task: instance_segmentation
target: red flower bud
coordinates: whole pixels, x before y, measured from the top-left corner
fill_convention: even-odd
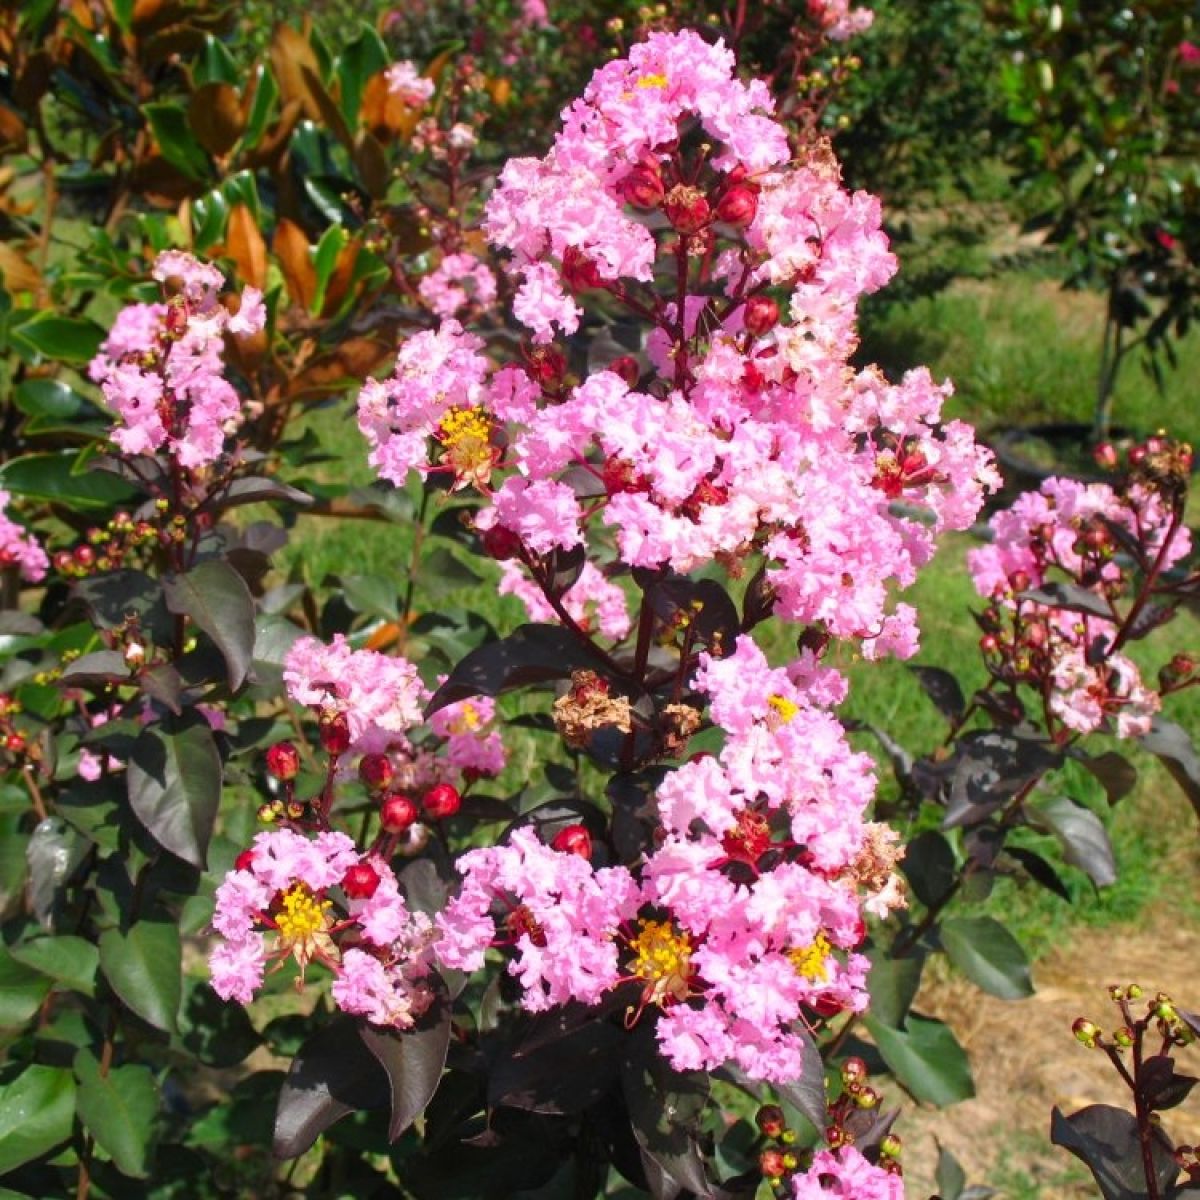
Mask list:
[[[772,330],[779,321],[779,307],[775,300],[765,295],[755,295],[746,302],[743,319],[747,331],[757,337],[763,336]]]
[[[86,544],[82,544],[75,548],[73,555],[74,562],[81,567],[90,567],[95,561],[96,556],[93,548]]]
[[[253,865],[254,857],[254,853],[250,848],[241,852],[235,860],[234,869],[249,871]]]
[[[760,1169],[764,1177],[771,1179],[781,1179],[787,1171],[784,1152],[771,1148],[761,1152],[759,1161]]]
[[[482,531],[480,535],[482,548],[487,555],[497,561],[506,561],[518,556],[522,545],[519,535],[503,526],[497,525],[489,529]]]
[[[556,834],[551,843],[553,849],[560,852],[575,854],[586,860],[590,859],[592,851],[592,841],[590,835],[585,827],[579,824],[573,824],[562,829]]]
[[[351,742],[351,735],[348,720],[344,713],[336,712],[321,716],[319,733],[322,746],[330,755],[340,755],[348,749]]]
[[[768,1105],[759,1109],[756,1115],[756,1122],[760,1130],[764,1135],[774,1138],[779,1136],[787,1126],[784,1113],[777,1105]]]
[[[297,777],[300,767],[300,756],[295,746],[290,741],[283,741],[270,746],[266,753],[266,763],[269,774],[281,782],[289,782]]]
[[[664,204],[664,210],[673,227],[681,233],[687,235],[696,234],[707,226],[711,218],[710,206],[704,194],[695,188],[680,184],[674,187],[666,197]]]
[[[562,261],[562,273],[564,280],[572,291],[580,292],[602,287],[603,280],[598,267],[587,255],[574,246],[566,248]]]
[[[717,203],[716,214],[718,220],[740,228],[747,226],[752,223],[757,212],[758,202],[757,190],[745,184],[739,184],[727,190]]]
[[[848,1087],[852,1084],[860,1084],[870,1075],[866,1062],[860,1057],[852,1056],[843,1063],[841,1071],[843,1083]]]
[[[1094,461],[1103,468],[1108,470],[1115,469],[1118,464],[1118,455],[1115,447],[1109,441],[1097,445],[1093,451]]]
[[[637,386],[641,373],[640,365],[634,356],[626,355],[618,358],[609,364],[608,369],[619,376],[631,389]]]
[[[567,371],[567,361],[562,352],[553,346],[538,346],[527,353],[528,370],[532,378],[544,388],[556,388],[562,381]]]
[[[382,790],[387,787],[394,775],[394,770],[390,760],[385,754],[366,754],[361,761],[359,768],[359,776],[363,783],[371,790]]]
[[[404,832],[416,822],[418,814],[417,806],[411,798],[401,793],[393,793],[384,798],[380,806],[381,823],[385,832],[395,834]]]
[[[618,191],[623,200],[637,208],[650,209],[656,208],[663,202],[665,190],[661,176],[658,172],[644,167],[635,167],[622,180],[618,186]]]
[[[355,900],[365,900],[374,895],[381,881],[378,871],[368,863],[360,862],[349,868],[342,880],[342,889],[348,899]]]
[[[427,791],[422,799],[422,806],[427,814],[433,819],[438,820],[450,817],[457,813],[461,804],[461,798],[457,789],[452,785],[445,783],[435,785]]]

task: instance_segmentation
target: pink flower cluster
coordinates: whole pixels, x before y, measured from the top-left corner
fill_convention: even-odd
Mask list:
[[[88,368],[91,378],[100,385],[107,404],[119,420],[110,435],[121,451],[130,455],[149,454],[164,449],[185,468],[200,468],[217,461],[224,449],[226,436],[235,430],[242,418],[242,399],[224,375],[224,336],[250,336],[264,328],[266,313],[260,291],[251,287],[244,288],[234,315],[218,300],[226,281],[219,270],[181,251],[165,251],[156,258],[152,275],[173,293],[162,303],[128,305],[119,313],[108,336]]]
[[[791,1179],[793,1200],[904,1200],[904,1188],[902,1176],[871,1164],[855,1147],[847,1145],[835,1151],[819,1150],[814,1156],[811,1167],[801,1175],[794,1175]]]
[[[560,598],[567,613],[585,630],[597,629],[606,638],[619,641],[627,635],[632,625],[625,592],[589,561],[583,566],[578,579]],[[501,595],[513,595],[520,599],[531,622],[553,622],[556,614],[543,593],[514,562],[501,562],[501,579],[498,590]]]
[[[0,568],[14,568],[26,582],[37,583],[43,579],[49,566],[49,558],[36,538],[9,517],[5,511],[11,499],[9,491],[0,489]]]
[[[419,295],[436,315],[443,318],[450,318],[460,315],[468,307],[480,312],[489,308],[495,303],[497,295],[497,279],[489,267],[474,255],[465,252],[446,255],[436,269],[421,280],[418,286]]]
[[[338,634],[329,645],[311,637],[296,639],[284,662],[284,682],[291,700],[314,710],[324,726],[335,718],[345,719],[348,744],[341,754],[346,758],[369,754],[389,754],[398,773],[396,787],[415,789],[461,777],[493,776],[501,772],[507,759],[499,732],[494,728],[495,704],[491,698],[477,697],[441,708],[428,722],[436,741],[425,738],[417,745],[413,731],[424,723],[423,708],[430,695],[413,664],[406,659],[352,648],[345,636]]]
[[[1125,570],[1115,557],[1118,545],[1112,529],[1124,530],[1163,571],[1187,556],[1192,546],[1187,529],[1173,527],[1170,508],[1157,492],[1139,484],[1120,494],[1106,484],[1088,484],[1053,477],[991,519],[992,544],[969,552],[968,562],[977,590],[998,609],[1011,614],[1012,634],[993,633],[984,650],[1016,659],[1030,682],[1046,682],[1051,712],[1069,729],[1085,734],[1111,723],[1119,737],[1134,737],[1147,731],[1161,701],[1158,695],[1143,684],[1137,667],[1126,655],[1105,648],[1113,644],[1122,616],[1116,600],[1124,589]],[[1055,581],[1066,582],[1091,594],[1096,611],[1066,610],[1022,598],[1024,593]]]
[[[294,958],[302,974],[311,962],[318,961],[334,972],[332,995],[339,1008],[380,1025],[407,1029],[428,1006],[433,995],[426,981],[432,928],[428,918],[407,908],[392,870],[382,861],[361,856],[352,839],[338,832],[321,832],[311,839],[287,828],[259,834],[218,888],[212,926],[221,939],[209,955],[212,987],[224,999],[247,1004],[262,985],[268,962],[277,969]]]
[[[343,634],[337,634],[330,645],[311,637],[298,638],[289,651],[284,662],[284,681],[289,696],[297,703],[317,710],[324,721],[336,713],[345,717],[349,727],[350,745],[346,753],[379,753],[402,741],[405,732],[423,720],[423,705],[428,696],[414,665],[404,658],[386,656],[372,651],[353,649]]]
[[[917,640],[912,610],[889,599],[931,555],[936,532],[968,526],[998,476],[966,424],[938,424],[948,389],[919,369],[890,385],[876,369],[851,369],[857,299],[885,283],[894,271],[875,198],[843,190],[835,164],[819,154],[795,165],[764,84],[738,81],[729,50],[688,33],[657,34],[598,71],[545,158],[511,160],[488,206],[486,225],[493,244],[510,252],[519,283],[513,311],[533,337],[520,365],[492,366],[480,339],[451,320],[402,344],[392,380],[368,383],[359,400],[359,421],[380,474],[399,485],[411,471],[450,471],[456,487],[476,486],[487,499],[478,528],[507,531],[533,556],[611,537],[619,560],[633,567],[669,567],[682,572],[759,553],[767,560],[779,616],[863,640],[866,654],[913,653]],[[581,296],[601,291],[651,324],[645,358],[629,356],[569,387],[554,336],[578,328]],[[679,135],[689,120],[698,122],[713,148],[699,167],[684,161]],[[654,289],[660,278],[678,282],[666,299]],[[913,519],[914,508],[932,513],[932,523]]]
[[[492,945],[513,948],[509,971],[523,981],[522,1004],[533,1012],[571,999],[591,1004],[617,984],[637,982],[642,990],[639,1007],[660,1006],[657,1032],[664,1054],[679,1070],[710,1069],[735,1061],[751,1078],[786,1081],[800,1075],[804,1014],[864,1008],[867,960],[852,951],[864,939],[863,907],[882,915],[902,900],[895,874],[894,834],[862,819],[875,789],[870,759],[849,749],[841,725],[820,706],[845,694],[841,676],[804,658],[790,669],[770,668],[753,640],[743,637],[726,660],[706,658],[694,684],[708,694],[727,743],[718,756],[694,759],[669,775],[656,796],[664,836],[637,872],[619,866],[594,870],[584,858],[543,846],[531,829],[516,830],[506,845],[471,851],[459,860],[462,889],[437,918],[439,962],[458,969],[477,970]]]
[[[400,60],[390,65],[384,72],[389,92],[398,97],[409,107],[420,108],[431,98],[435,90],[434,80],[421,75],[415,64],[408,60]]]
[[[851,9],[848,0],[807,0],[808,13],[818,24],[827,37],[835,41],[844,41],[855,35],[863,32],[873,24],[874,14],[872,10],[860,7]]]

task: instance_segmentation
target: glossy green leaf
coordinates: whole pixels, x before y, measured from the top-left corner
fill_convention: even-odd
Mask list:
[[[352,128],[356,126],[362,96],[367,80],[390,64],[392,57],[382,39],[373,27],[363,25],[358,37],[348,44],[339,59],[337,69],[337,76],[340,86],[339,105],[347,124]]]
[[[209,174],[209,158],[192,131],[184,107],[168,102],[153,102],[142,105],[142,110],[148,121],[163,158],[185,175],[197,181],[205,180]]]
[[[188,724],[158,725],[147,727],[134,744],[128,768],[128,795],[133,812],[161,846],[203,870],[219,804],[222,784],[222,762],[210,727],[200,718]]]
[[[71,989],[90,996],[94,994],[96,973],[99,962],[99,954],[95,945],[81,937],[70,935],[48,936],[16,943],[10,949],[13,959]]]
[[[61,317],[51,314],[40,314],[9,331],[15,348],[48,360],[77,364],[85,364],[94,358],[107,333],[102,327],[89,319]]]
[[[41,972],[15,959],[8,952],[0,950],[0,1029],[20,1028],[35,1014],[51,987],[51,981]]]
[[[178,930],[174,925],[143,920],[133,925],[128,932],[111,929],[102,934],[99,942],[101,970],[118,996],[132,1011],[157,1028],[170,1032],[175,1030],[181,995],[181,948]]]
[[[86,469],[75,451],[24,455],[0,465],[0,486],[15,494],[46,501],[62,503],[78,509],[108,509],[128,500],[135,494],[125,481],[111,474]]]
[[[1019,942],[1001,923],[990,917],[954,917],[943,920],[940,929],[941,942],[951,961],[970,979],[985,991],[1002,999],[1020,999],[1033,994],[1028,958]]]
[[[925,957],[923,953],[914,953],[904,958],[890,958],[881,953],[873,962],[868,975],[867,984],[871,1002],[871,1012],[883,1023],[897,1029],[902,1028],[920,983]]]
[[[112,1068],[104,1075],[95,1056],[89,1050],[81,1050],[75,1059],[74,1068],[77,1079],[76,1108],[81,1121],[123,1174],[144,1179],[149,1173],[148,1162],[159,1104],[158,1088],[150,1068],[132,1064]]]
[[[348,241],[348,234],[339,224],[332,224],[323,233],[314,251],[313,262],[316,278],[316,285],[310,309],[313,314],[319,314],[324,306],[327,288],[338,261],[338,257]]]
[[[975,1092],[965,1052],[948,1026],[936,1020],[910,1015],[904,1031],[893,1029],[872,1016],[863,1017],[866,1027],[885,1061],[900,1083],[917,1099],[943,1107],[971,1098]]]
[[[75,1081],[69,1070],[34,1064],[0,1088],[0,1176],[52,1150],[69,1138],[73,1127],[75,1110]]]
[[[28,416],[65,421],[76,417],[84,408],[87,403],[82,396],[60,381],[47,378],[25,379],[15,387],[13,395],[17,407]]]

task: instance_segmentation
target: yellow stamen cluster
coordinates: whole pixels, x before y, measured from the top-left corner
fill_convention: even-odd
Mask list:
[[[314,935],[327,929],[329,924],[328,911],[332,903],[327,900],[317,900],[304,884],[297,883],[281,895],[282,910],[274,919],[282,940],[289,943],[306,941]]]
[[[663,1005],[670,1001],[683,1001],[689,993],[690,959],[693,948],[686,934],[675,931],[669,922],[642,920],[637,935],[630,940],[630,948],[635,956],[631,969],[633,976],[646,982],[646,1001]]]
[[[636,86],[643,89],[652,88],[667,88],[668,80],[664,74],[657,73],[640,76],[637,81]]]
[[[824,982],[829,976],[828,960],[832,950],[832,945],[824,934],[819,932],[811,945],[790,951],[788,957],[798,974],[813,982]]]
[[[481,407],[467,408],[452,408],[442,418],[437,435],[445,450],[444,460],[453,467],[456,477],[464,481],[475,481],[484,485],[489,477],[494,459],[494,450],[490,443],[491,423]]]
[[[478,709],[468,701],[462,703],[457,714],[449,726],[452,733],[460,735],[477,731],[481,727],[482,719]]]
[[[778,694],[773,694],[768,697],[768,706],[776,713],[783,724],[789,723],[799,711],[799,706],[793,701],[788,698]]]

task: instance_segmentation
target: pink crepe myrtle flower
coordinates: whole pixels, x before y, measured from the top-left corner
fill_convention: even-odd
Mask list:
[[[494,727],[495,715],[495,701],[491,697],[477,696],[445,706],[430,716],[429,725],[434,734],[445,740],[444,760],[449,766],[472,775],[495,776],[503,770],[506,762],[506,753],[500,733]]]
[[[11,519],[5,511],[11,499],[10,492],[0,488],[0,568],[10,568],[18,572],[23,580],[30,583],[40,582],[45,576],[49,565],[49,558],[35,536]]]
[[[446,966],[471,972],[483,965],[485,952],[494,945],[511,945],[515,953],[507,970],[522,982],[522,1006],[535,1013],[572,999],[594,1004],[620,978],[618,951],[613,936],[621,923],[632,916],[638,904],[638,888],[627,870],[617,867],[595,870],[579,855],[557,851],[540,842],[534,830],[527,827],[515,830],[505,845],[471,850],[456,864],[463,880],[459,892],[434,920],[439,936],[433,948],[437,959]]]
[[[224,335],[249,336],[264,328],[266,313],[259,290],[244,288],[237,313],[233,317],[217,298],[226,281],[219,270],[182,251],[165,251],[156,258],[152,274],[161,284],[178,289],[166,303],[131,305],[122,310],[89,368],[90,377],[100,385],[106,403],[118,419],[109,436],[121,451],[132,456],[166,450],[185,468],[201,468],[217,460],[225,449],[226,438],[242,421],[242,400],[224,375]]]
[[[351,742],[347,754],[382,752],[394,744],[407,746],[406,732],[423,721],[422,707],[428,695],[414,665],[403,657],[391,657],[371,651],[352,649],[344,635],[337,634],[329,645],[309,636],[297,639],[285,658],[283,675],[289,696],[297,703],[314,709],[326,719],[333,714],[342,714],[348,722]]]
[[[414,63],[408,60],[400,60],[390,65],[384,72],[389,92],[398,97],[411,108],[421,108],[432,96],[436,88],[433,80],[421,75]]]
[[[618,641],[628,634],[632,623],[625,594],[619,586],[606,578],[594,564],[586,562],[576,581],[560,598],[564,608],[584,629],[597,628],[605,637]],[[499,590],[500,595],[513,595],[520,599],[530,620],[537,622],[548,622],[556,620],[554,610],[542,592],[516,563],[508,561],[500,563],[501,575]]]
[[[446,256],[434,271],[424,277],[417,286],[421,297],[435,314],[443,318],[451,318],[459,315],[461,310],[473,305],[482,310],[493,306],[497,295],[497,283],[495,275],[487,265],[470,253],[459,253]]]
[[[834,1151],[822,1149],[815,1153],[811,1167],[802,1174],[795,1174],[791,1180],[793,1200],[904,1200],[904,1187],[902,1175],[871,1164],[855,1147],[847,1145]]]

